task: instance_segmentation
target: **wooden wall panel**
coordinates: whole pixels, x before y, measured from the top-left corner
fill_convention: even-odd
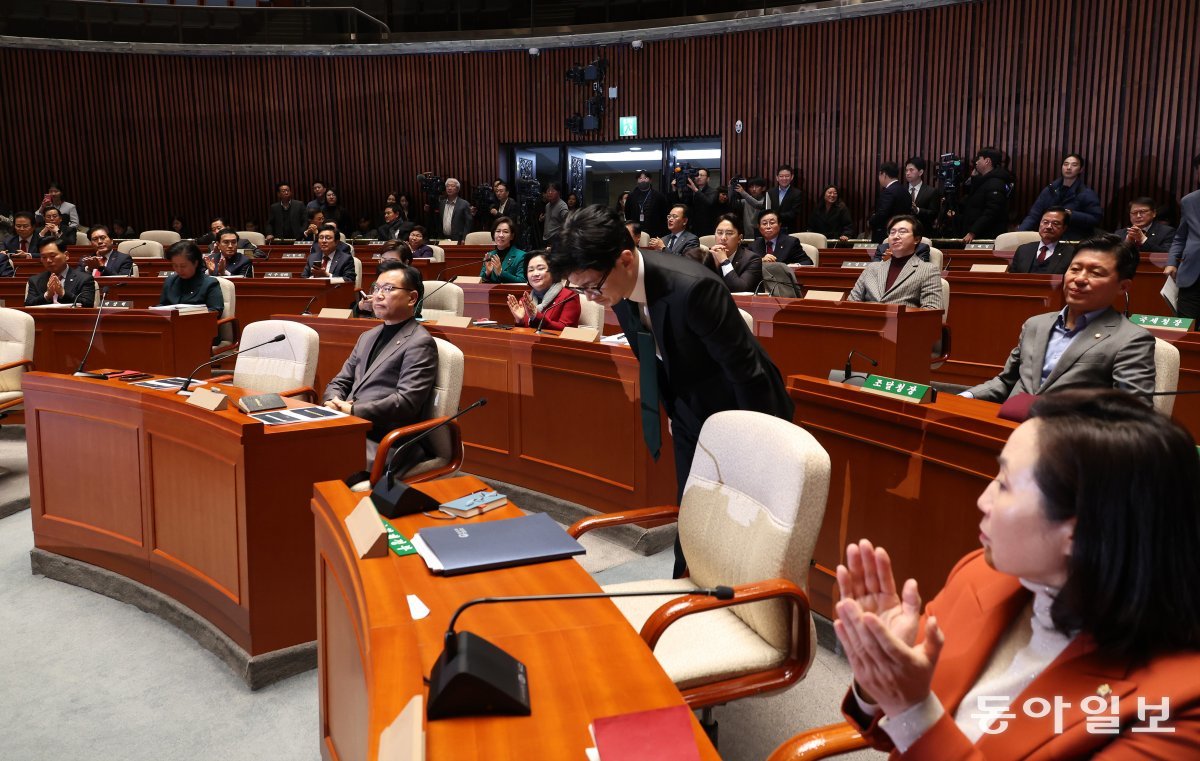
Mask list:
[[[289,180],[303,201],[314,177],[335,185],[347,210],[378,212],[389,190],[415,191],[414,176],[423,169],[458,178],[469,188],[496,175],[502,143],[613,142],[620,115],[638,115],[641,139],[720,137],[724,172],[772,175],[778,162],[791,162],[811,203],[827,183],[837,183],[860,222],[871,213],[877,162],[953,151],[966,155],[989,143],[1010,154],[1017,182],[1010,214],[1015,225],[1041,188],[1056,177],[1063,152],[1079,151],[1090,160],[1089,183],[1101,194],[1109,228],[1123,224],[1124,203],[1143,192],[1169,204],[1193,187],[1190,159],[1200,148],[1200,5],[1193,0],[982,0],[925,10],[763,30],[648,42],[641,51],[622,45],[543,49],[539,57],[520,51],[379,56],[188,56],[92,53],[0,48],[0,95],[7,104],[30,104],[0,130],[0,196],[18,206],[35,205],[50,178],[62,181],[87,222],[124,216],[140,229],[165,226],[171,213],[180,212],[195,232],[215,213],[262,222],[277,180]],[[574,139],[564,127],[565,116],[582,107],[586,92],[563,77],[567,68],[599,57],[609,59],[608,85],[620,88],[596,135]],[[47,76],[63,84],[45,98]]]

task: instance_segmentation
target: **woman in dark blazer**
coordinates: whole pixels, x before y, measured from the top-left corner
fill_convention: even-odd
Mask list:
[[[170,247],[166,253],[166,257],[171,263],[174,272],[166,278],[160,296],[159,305],[195,304],[207,306],[208,310],[221,313],[224,307],[223,297],[218,279],[207,274],[202,254],[198,246],[192,240],[181,240]]]
[[[483,282],[494,283],[525,283],[526,252],[513,245],[515,234],[515,225],[509,217],[498,217],[492,234],[496,248],[487,254],[480,272],[480,277]]]
[[[808,231],[822,234],[829,240],[848,240],[853,233],[853,226],[850,213],[845,203],[841,200],[839,191],[836,186],[830,185],[825,188],[822,199],[809,217]]]

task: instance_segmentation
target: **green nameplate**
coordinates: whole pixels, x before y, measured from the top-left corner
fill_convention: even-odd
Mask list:
[[[1193,318],[1186,318],[1166,316],[1161,316],[1141,314],[1134,314],[1129,317],[1130,321],[1137,325],[1144,327],[1155,327],[1165,329],[1187,332],[1191,330],[1194,322]]]
[[[387,519],[381,517],[387,536],[388,545],[391,551],[398,556],[404,556],[416,553],[416,549],[407,538],[396,530]]]
[[[870,374],[865,381],[861,390],[910,402],[923,403],[931,401],[932,394],[930,386]]]

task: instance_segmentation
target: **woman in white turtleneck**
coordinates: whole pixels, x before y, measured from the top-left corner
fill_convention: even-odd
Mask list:
[[[1118,391],[1066,391],[1040,398],[1030,419],[1013,432],[1001,455],[999,473],[978,500],[982,549],[962,558],[922,616],[917,584],[910,578],[898,595],[888,555],[865,540],[847,548],[847,564],[838,568],[840,594],[835,627],[856,678],[842,710],[877,749],[903,759],[1200,759],[1200,461],[1191,435],[1135,397]]]

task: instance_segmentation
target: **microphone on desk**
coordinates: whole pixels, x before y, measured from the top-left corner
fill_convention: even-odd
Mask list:
[[[769,278],[764,276],[756,288],[752,295],[756,296],[760,295],[760,291],[766,283],[786,286],[792,289],[795,298],[802,298],[803,293],[802,286],[799,282],[786,281],[773,278]],[[768,291],[767,295],[776,296]]]
[[[311,315],[310,307],[321,294],[317,294],[310,298],[299,315]],[[330,290],[335,290],[341,287],[344,283],[339,283],[328,286],[326,293]]]
[[[253,253],[255,259],[265,259],[269,258],[269,252],[262,249],[253,242],[248,240],[247,241],[250,249]]]
[[[731,600],[735,592],[729,585],[687,590],[662,590],[474,598],[464,603],[453,614],[444,637],[444,648],[433,667],[429,678],[428,720],[460,716],[495,715],[530,715],[527,677],[525,665],[483,638],[466,631],[456,633],[454,627],[459,617],[466,609],[479,604],[509,603],[626,597],[695,595],[715,597],[719,600]]]
[[[394,473],[395,467],[401,462],[400,455],[417,443],[473,409],[486,405],[487,399],[482,397],[473,404],[400,444],[388,459],[387,469],[372,488],[371,499],[379,513],[385,517],[392,518],[436,509],[439,504],[437,500],[409,486]],[[360,474],[355,474],[346,480],[350,483],[356,483],[362,479]]]
[[[108,377],[101,374],[87,372],[84,370],[88,358],[92,349],[103,312],[105,298],[111,288],[119,288],[125,286],[125,281],[110,285],[106,285],[101,288],[100,299],[100,304],[86,350],[77,369],[74,374],[75,377],[81,377],[97,379],[104,379]]]
[[[538,326],[534,333],[540,335],[545,322],[548,316],[548,313],[565,305],[570,299],[564,299],[543,310],[539,315]]]
[[[144,241],[134,246],[128,249],[130,250],[123,252],[131,256],[133,252],[148,244],[151,241]]]
[[[220,361],[269,344],[286,340],[285,334],[279,334],[274,337],[257,345],[226,352],[218,355],[196,367],[187,377],[177,393],[184,394],[189,391],[190,384],[198,372],[205,367]]]
[[[877,361],[862,353],[852,349],[849,353],[843,370],[833,370],[829,372],[828,380],[856,387],[861,387],[865,382],[867,376],[861,374],[855,375],[852,369],[852,361],[855,355],[869,361],[872,367],[878,367]]]
[[[123,282],[118,283],[102,287],[100,303],[103,304],[103,297],[111,287],[122,287],[126,284]],[[73,300],[70,306],[73,308],[77,307],[79,299],[83,294],[82,288]]]
[[[463,264],[456,265],[452,267],[444,267],[437,277],[440,281],[445,275],[448,272],[474,267],[475,262],[471,261]],[[485,256],[482,261],[486,262],[488,256]]]

